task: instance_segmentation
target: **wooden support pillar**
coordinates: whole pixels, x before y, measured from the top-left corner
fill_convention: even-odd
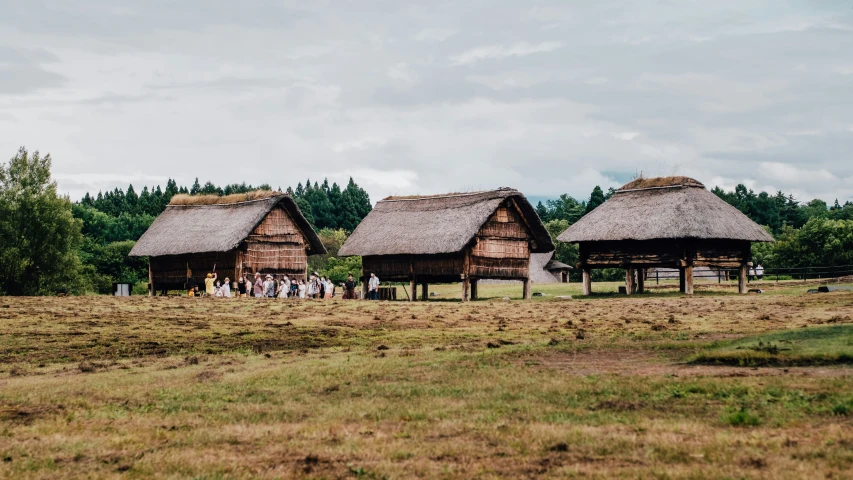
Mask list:
[[[478,298],[478,279],[474,278],[472,280],[471,278],[470,289],[470,296],[471,300],[477,300]]]
[[[634,272],[636,271],[632,268],[626,268],[626,295],[632,295],[635,291]]]
[[[150,260],[149,259],[148,277],[149,277],[148,281],[149,297],[151,297],[155,296],[155,292],[154,288],[153,277]]]
[[[422,300],[424,301],[428,300],[429,294],[429,286],[427,282],[423,282],[421,287],[422,293]]]
[[[531,280],[528,278],[523,280],[523,299],[526,300],[530,300],[532,297],[532,292],[531,290],[532,284]]]
[[[409,301],[413,302],[417,301],[417,281],[415,277],[412,277],[410,281],[410,290]]]
[[[740,294],[747,294],[747,283],[748,267],[746,263],[742,263],[740,267],[738,277],[738,290]]]
[[[689,265],[684,268],[685,285],[684,292],[685,294],[692,295],[694,292],[693,285],[694,287],[693,265]]]
[[[640,293],[644,293],[645,277],[646,273],[646,269],[642,268],[637,270],[637,292]]]
[[[361,286],[362,295],[361,299],[364,300],[368,300],[368,284],[369,278],[366,274],[364,270],[362,270],[362,288]]]
[[[681,266],[678,267],[679,271],[679,292],[684,293],[685,293],[686,288],[685,267]]]
[[[470,297],[469,298],[470,286],[470,278],[466,275],[464,279],[462,281],[462,302],[468,302]]]
[[[584,268],[582,272],[582,280],[583,288],[582,286],[583,295],[587,296],[591,295],[592,291],[591,282],[591,270],[588,268]]]

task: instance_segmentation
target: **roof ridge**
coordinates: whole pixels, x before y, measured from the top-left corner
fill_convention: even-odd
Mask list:
[[[663,189],[686,188],[697,188],[706,189],[705,185],[699,184],[693,184],[684,183],[680,184],[676,184],[663,186],[643,187],[641,188],[627,189],[620,189],[615,191],[614,194],[642,191],[655,190]]]
[[[520,193],[515,189],[507,187],[502,187],[497,189],[477,191],[475,192],[470,192],[447,194],[428,195],[416,196],[400,196],[402,197],[389,196],[379,202],[417,201],[416,200],[434,199],[455,198],[469,196],[480,195],[488,193],[505,192],[514,191]]]
[[[271,199],[279,199],[282,197],[291,197],[286,193],[281,193],[276,195],[272,195],[265,197],[229,203],[187,204],[167,204],[166,208],[179,207],[191,207],[195,208],[202,207],[220,207],[229,206],[259,202],[268,201]]]

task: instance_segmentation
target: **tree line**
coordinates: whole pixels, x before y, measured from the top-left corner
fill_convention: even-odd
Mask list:
[[[147,261],[128,255],[135,243],[177,194],[205,194],[221,196],[258,190],[273,190],[269,184],[254,186],[246,183],[217,186],[209,181],[202,185],[197,178],[191,187],[179,186],[175,180],[169,179],[165,186],[143,187],[139,194],[132,184],[125,190],[118,188],[93,195],[87,192],[79,202],[72,202],[69,197],[58,194],[56,182],[51,178],[51,156],[29,151],[22,147],[8,163],[0,164],[0,295],[51,294],[64,291],[79,294],[89,292],[110,293],[114,282],[143,283],[147,281]],[[287,190],[295,199],[306,219],[326,238],[338,238],[351,232],[372,208],[368,193],[351,179],[342,189],[337,183],[307,181]]]
[[[169,178],[165,186],[145,187],[137,194],[133,186],[92,195],[88,193],[77,203],[58,193],[56,182],[51,179],[51,156],[28,152],[23,146],[8,163],[0,164],[0,295],[23,295],[90,292],[109,293],[113,282],[144,283],[147,279],[147,264],[143,259],[128,257],[129,250],[174,197],[180,193],[222,195],[272,188],[268,185],[232,184],[221,188],[209,182],[201,185],[198,179],[188,188]],[[753,244],[753,258],[768,268],[789,267],[814,267],[853,264],[853,202],[830,205],[818,198],[802,204],[790,194],[755,192],[739,184],[732,192],[715,187],[712,192],[766,228],[777,241],[771,244]],[[337,280],[357,266],[358,259],[337,259],[335,252],[372,208],[367,193],[351,179],[344,188],[325,180],[321,183],[308,181],[288,190],[329,249],[330,254],[311,259],[311,268],[323,271]],[[566,194],[536,205],[536,210],[553,238],[606,201],[615,192],[595,186],[587,199],[578,200]],[[571,265],[578,261],[577,246],[556,242],[556,259]],[[623,271],[594,270],[597,280],[621,280]]]

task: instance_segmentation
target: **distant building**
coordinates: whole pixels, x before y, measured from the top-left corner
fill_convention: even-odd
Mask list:
[[[227,277],[235,281],[242,275],[258,273],[295,276],[306,278],[308,255],[327,253],[318,236],[290,196],[277,192],[254,192],[223,197],[177,195],[139,240],[130,252],[130,256],[149,257],[149,294],[158,290],[190,288],[193,284],[202,284],[205,276],[215,268],[219,279]]]
[[[531,254],[551,252],[555,249],[550,236],[532,206],[521,193],[513,189],[504,188],[491,191],[430,196],[390,197],[380,201],[356,229],[339,251],[340,256],[362,255],[364,275],[374,273],[383,281],[410,282],[412,299],[416,298],[416,284],[422,284],[422,298],[428,298],[428,284],[463,282],[463,301],[477,297],[477,282],[482,279],[520,280],[524,283],[524,298],[530,298]]]
[[[626,292],[643,291],[645,268],[678,268],[681,292],[693,294],[693,268],[698,267],[740,268],[739,291],[746,294],[746,280],[752,242],[773,242],[772,236],[745,215],[706,189],[699,181],[686,177],[646,178],[639,178],[623,186],[609,199],[570,227],[558,237],[559,241],[579,244],[580,266],[583,270],[583,291],[588,295],[591,291],[590,271],[596,268],[626,268]]]

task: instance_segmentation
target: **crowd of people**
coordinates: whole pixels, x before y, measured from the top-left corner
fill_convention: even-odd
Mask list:
[[[227,277],[220,281],[217,274],[214,272],[207,275],[204,281],[204,293],[198,291],[198,286],[192,286],[187,293],[189,297],[201,296],[226,298],[237,297],[276,298],[297,298],[330,299],[334,298],[337,292],[337,287],[331,279],[314,272],[306,281],[293,276],[284,275],[276,276],[269,274],[263,276],[259,273],[239,277],[234,283]],[[351,273],[347,280],[339,285],[343,299],[355,299],[357,283]],[[378,298],[377,292],[379,281],[372,273],[370,283],[370,299]]]

